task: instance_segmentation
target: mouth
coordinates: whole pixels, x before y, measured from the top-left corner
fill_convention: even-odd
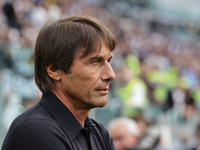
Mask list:
[[[100,88],[95,90],[101,95],[105,95],[108,94],[108,89],[110,88],[106,87],[104,88]]]

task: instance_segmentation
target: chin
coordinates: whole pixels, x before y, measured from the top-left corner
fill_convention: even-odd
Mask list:
[[[107,98],[103,100],[102,101],[99,105],[98,107],[102,108],[103,107],[107,104]]]
[[[103,104],[99,106],[97,106],[101,108],[107,105],[105,104]]]
[[[91,101],[93,101],[91,104],[92,108],[98,107],[102,108],[100,107],[104,107],[107,103],[107,97],[106,96],[104,97],[98,97],[97,99],[97,97]]]

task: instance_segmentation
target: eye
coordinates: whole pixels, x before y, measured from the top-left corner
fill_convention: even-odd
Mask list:
[[[92,64],[96,64],[100,63],[100,60],[98,59],[94,59],[93,61],[92,59]]]
[[[99,63],[99,60],[93,60],[92,63]]]
[[[109,60],[108,58],[108,63],[111,63],[112,62],[112,58],[110,58]]]

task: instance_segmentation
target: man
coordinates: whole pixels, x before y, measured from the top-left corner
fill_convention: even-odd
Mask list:
[[[3,150],[111,150],[115,149],[112,139],[104,127],[92,119],[88,117],[89,113],[92,108],[105,106],[107,102],[106,96],[109,88],[109,83],[116,77],[109,62],[112,58],[112,51],[115,47],[115,39],[112,33],[99,21],[94,18],[87,16],[71,16],[73,17],[63,18],[54,22],[47,23],[40,32],[36,42],[34,59],[35,65],[35,76],[36,84],[43,93],[41,101],[36,105],[18,117],[12,124],[3,144]]]
[[[108,125],[108,130],[110,134],[114,141],[114,144],[116,148],[116,150],[125,150],[127,148],[131,148],[135,146],[138,142],[140,137],[140,133],[139,128],[137,124],[134,120],[127,117],[121,117],[111,120],[111,121]]]

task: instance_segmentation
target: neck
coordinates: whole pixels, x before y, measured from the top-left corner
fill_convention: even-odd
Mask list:
[[[77,107],[76,106],[74,103],[71,102],[74,100],[70,100],[65,97],[62,93],[53,91],[51,92],[54,93],[58,98],[71,112],[82,126],[83,128],[84,126],[84,124],[86,119],[89,115],[90,111],[90,109],[85,109]]]
[[[69,108],[68,108],[79,122],[82,126],[83,128],[84,126],[85,121],[88,116],[90,111],[77,110],[79,111],[75,110],[75,111]]]

